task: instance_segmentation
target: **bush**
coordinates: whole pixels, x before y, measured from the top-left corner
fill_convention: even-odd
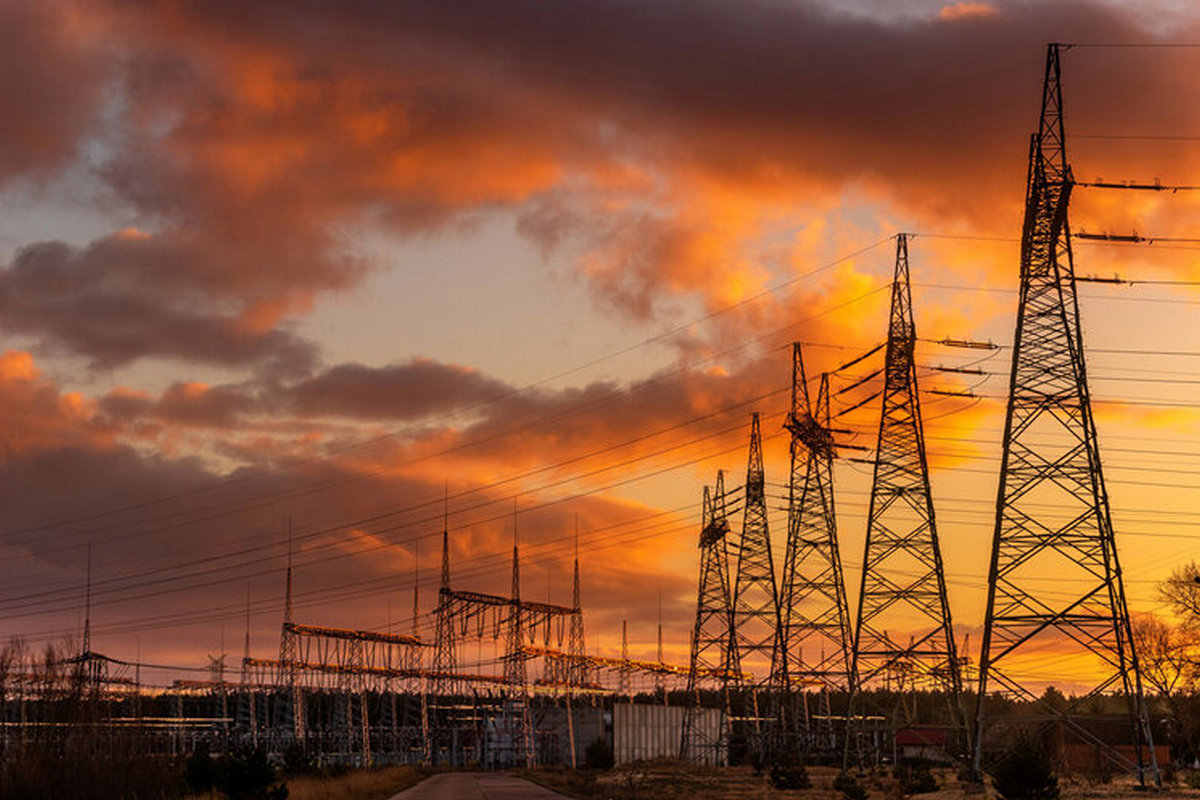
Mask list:
[[[601,735],[585,748],[585,767],[592,769],[611,769],[615,762],[613,751],[605,738]]]
[[[894,771],[900,791],[905,795],[923,794],[936,791],[940,788],[936,778],[932,773],[929,762],[923,759],[915,759],[898,764]]]
[[[1047,750],[1026,733],[1022,733],[1012,744],[992,771],[993,783],[998,795],[1005,800],[1057,800],[1059,793],[1058,782]]]
[[[848,772],[842,771],[835,779],[833,783],[833,788],[838,791],[849,800],[865,800],[868,794],[866,790],[853,775]]]
[[[275,777],[275,771],[268,761],[264,748],[243,749],[225,756],[219,761],[217,787],[233,800],[285,800],[289,794],[286,785],[270,786]]]
[[[283,772],[287,775],[299,775],[314,774],[318,771],[315,757],[300,742],[293,742],[283,751]]]
[[[205,793],[213,789],[217,781],[217,765],[211,757],[207,743],[201,742],[186,761],[184,775],[187,786],[193,793]]]
[[[793,755],[789,754],[773,763],[768,774],[769,781],[774,788],[784,790],[796,790],[810,788],[812,784],[805,765]]]
[[[744,732],[738,729],[734,729],[730,734],[728,744],[728,761],[730,766],[738,766],[750,763],[751,759],[751,752],[749,739]],[[761,772],[761,765],[755,770]]]

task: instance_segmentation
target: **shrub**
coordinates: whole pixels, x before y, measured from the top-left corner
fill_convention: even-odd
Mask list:
[[[315,757],[308,751],[302,743],[293,741],[283,752],[283,772],[288,775],[300,775],[317,773],[317,765]]]
[[[868,794],[866,790],[853,775],[848,772],[842,771],[835,779],[833,783],[833,788],[838,791],[849,800],[865,800]]]
[[[585,748],[585,767],[592,769],[611,769],[615,762],[613,751],[605,738],[601,735]]]
[[[899,763],[894,771],[900,791],[906,795],[922,794],[937,791],[939,787],[938,781],[932,772],[929,762],[923,759],[916,759]]]
[[[1005,800],[1057,800],[1059,793],[1058,781],[1054,773],[1050,757],[1045,748],[1026,733],[1022,733],[1012,744],[992,771],[993,783],[998,795]]]
[[[743,731],[735,729],[730,733],[728,745],[728,761],[730,766],[738,766],[750,763],[751,757],[751,752],[749,739]],[[756,770],[761,772],[761,766]]]
[[[284,800],[289,795],[285,785],[270,786],[275,777],[275,771],[268,761],[264,749],[259,747],[242,749],[223,757],[219,763],[218,788],[234,800]]]
[[[216,785],[217,779],[217,765],[211,757],[207,743],[201,742],[188,758],[186,762],[184,775],[187,786],[192,792],[199,793],[209,792]]]
[[[796,790],[810,788],[812,784],[806,766],[796,757],[792,754],[788,754],[771,765],[768,775],[769,781],[774,788],[785,790]]]

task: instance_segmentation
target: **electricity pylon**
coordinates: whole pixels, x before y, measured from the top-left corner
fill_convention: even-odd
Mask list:
[[[448,507],[445,512],[443,529],[441,567],[438,601],[436,612],[435,647],[433,657],[433,671],[436,676],[438,692],[442,694],[454,694],[457,689],[453,682],[444,677],[457,671],[457,655],[455,645],[455,638],[448,599],[451,591],[450,584],[450,565],[448,535]]]
[[[989,690],[1022,700],[1038,699],[1027,683],[1032,655],[1053,652],[1060,667],[1057,674],[1081,674],[1097,681],[1066,708],[1040,709],[1060,733],[1101,749],[1116,766],[1158,778],[1101,464],[1086,375],[1067,214],[1073,179],[1066,155],[1058,44],[1048,47],[1039,129],[1032,139],[1021,250],[1021,280],[988,585],[989,589],[980,662],[974,765],[979,773],[991,741],[987,730],[1000,721],[989,718],[986,699]],[[1134,759],[1105,743],[1075,712],[1099,694],[1123,693],[1137,748]],[[1050,577],[1056,581],[1052,592],[1037,580]]]
[[[831,428],[828,375],[822,373],[815,403],[810,401],[800,343],[793,344],[791,411],[783,426],[791,433],[788,520],[788,535],[780,587],[780,616],[779,643],[773,665],[773,691],[781,702],[781,720],[786,738],[800,733],[802,746],[807,751],[832,749],[835,743],[827,692],[831,690],[848,691],[851,685],[851,640],[850,621],[838,542],[833,490],[834,443]],[[823,714],[816,718],[809,712],[808,693],[814,689],[821,693]]]
[[[966,748],[965,732],[960,704],[961,680],[930,487],[914,357],[916,334],[912,310],[906,235],[898,235],[885,362],[882,407],[875,461],[853,652],[854,687],[851,695],[849,724],[862,733],[864,720],[852,718],[854,710],[863,708],[863,690],[889,687],[897,683],[909,688],[943,692],[950,704],[948,723],[962,738],[957,747]],[[889,711],[893,727],[913,723],[912,713],[897,706]]]
[[[286,574],[284,621],[282,628],[279,662],[281,671],[279,683],[288,687],[290,696],[294,739],[298,746],[305,747],[306,737],[305,703],[303,688],[299,682],[296,664],[300,661],[296,637],[293,631],[294,622],[292,592],[293,579],[292,566],[292,541],[291,520],[289,516],[288,525],[288,557]]]
[[[570,616],[568,632],[568,653],[570,658],[567,679],[568,686],[581,686],[585,683],[586,675],[584,625],[581,606],[578,521],[576,520],[572,592],[572,612]]]
[[[718,471],[714,493],[704,486],[701,533],[699,538],[700,562],[696,616],[691,637],[690,660],[687,689],[688,698],[680,746],[680,759],[716,765],[720,762],[720,751],[727,740],[728,713],[729,645],[731,637],[731,592],[730,588],[727,538],[730,532],[724,474]],[[701,711],[698,678],[699,673],[711,674],[716,669],[722,676],[720,688],[724,707],[715,740],[705,734],[705,727],[698,722]]]
[[[736,555],[732,582],[732,605],[729,656],[730,667],[739,673],[732,718],[734,735],[749,748],[761,752],[763,746],[762,711],[759,707],[759,690],[770,688],[770,670],[778,644],[780,614],[778,594],[769,535],[765,490],[765,479],[759,413],[752,414],[751,432],[745,489],[742,532],[731,557]],[[758,670],[759,678],[747,680],[743,671],[747,667]]]
[[[535,757],[530,709],[527,664],[527,655],[524,649],[524,615],[520,597],[520,567],[518,538],[516,524],[516,507],[514,499],[514,541],[512,565],[512,584],[510,608],[505,639],[504,678],[512,694],[509,698],[510,724],[514,759],[528,769],[533,767]]]
[[[735,556],[732,601],[731,662],[739,668],[745,666],[747,659],[760,661],[769,668],[776,648],[779,625],[778,596],[770,544],[765,493],[765,483],[759,413],[752,414],[751,432],[744,500],[743,529],[731,556]]]

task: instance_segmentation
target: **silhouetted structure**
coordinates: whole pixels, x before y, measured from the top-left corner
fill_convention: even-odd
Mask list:
[[[914,354],[916,335],[911,302],[906,235],[898,235],[884,371],[884,384],[854,643],[852,673],[855,678],[850,704],[850,726],[862,733],[865,719],[853,717],[863,709],[863,692],[870,688],[921,689],[944,692],[950,702],[949,717],[939,722],[956,727],[961,735],[960,748],[966,749],[965,732],[960,705],[961,680],[929,481]],[[884,710],[893,731],[914,722],[910,710],[903,703]],[[848,736],[846,757],[852,753]]]
[[[829,691],[848,691],[851,685],[851,628],[837,534],[833,487],[834,438],[831,429],[828,376],[822,373],[815,403],[810,401],[800,343],[793,344],[791,410],[784,425],[791,435],[788,498],[788,535],[780,587],[780,643],[774,658],[772,686],[778,700],[785,747],[800,746],[805,752],[831,751],[837,746],[829,701]],[[810,707],[810,694],[815,692],[821,701],[818,715]]]
[[[707,741],[700,736],[701,730],[697,723],[701,705],[701,678],[704,671],[717,672],[723,676],[716,688],[721,692],[724,709],[728,717],[728,694],[729,644],[732,638],[731,595],[729,580],[729,548],[727,540],[730,534],[728,500],[723,472],[718,472],[714,491],[710,495],[709,486],[704,488],[701,531],[699,536],[700,564],[696,613],[691,639],[690,664],[687,687],[689,703],[685,716],[680,753],[682,759],[714,763],[718,760],[716,754],[723,745],[723,741]],[[728,719],[724,718],[720,726],[719,739],[726,740],[728,733]]]
[[[1145,778],[1147,767],[1156,783],[1158,777],[1122,580],[1090,401],[1081,334],[1067,212],[1073,181],[1065,146],[1058,44],[1048,48],[1038,133],[1032,137],[1021,253],[1020,292],[988,584],[989,588],[981,654],[974,763],[977,772],[985,765],[993,723],[984,700],[988,692],[999,692],[1015,698],[1035,699],[1022,674],[1022,657],[1049,646],[1067,658],[1067,648],[1086,657],[1101,679],[1063,710],[1044,706],[1045,717],[1061,732],[1102,749],[1113,764]],[[1126,697],[1133,741],[1139,743],[1132,757],[1108,745],[1075,714],[1095,696],[1116,691]],[[1056,577],[1056,592],[1038,591],[1031,579],[1050,574]]]

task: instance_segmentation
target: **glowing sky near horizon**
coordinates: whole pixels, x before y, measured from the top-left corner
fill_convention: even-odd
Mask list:
[[[916,232],[910,243],[918,330],[925,336],[1011,341],[1028,136],[1036,122],[1046,42],[1200,42],[1200,15],[1190,3],[1161,2],[1131,10],[1119,3],[602,1],[593,4],[448,2],[255,3],[129,0],[0,2],[0,350],[0,633],[53,641],[78,629],[86,545],[94,543],[97,645],[108,653],[192,664],[239,637],[249,592],[255,648],[269,654],[277,641],[288,516],[297,530],[298,608],[312,623],[407,627],[415,560],[426,613],[436,583],[441,494],[448,483],[456,583],[506,592],[512,497],[517,494],[530,593],[567,599],[573,520],[580,517],[591,643],[613,653],[622,619],[631,619],[632,656],[652,655],[658,591],[663,593],[669,655],[683,661],[694,603],[700,487],[720,468],[741,473],[750,410],[763,411],[770,483],[786,479],[786,444],[779,433],[791,340],[805,340],[813,376],[883,339],[894,232]],[[1133,610],[1162,612],[1153,584],[1200,551],[1194,514],[1200,509],[1200,328],[1195,287],[1087,285],[1081,291],[1084,334],[1115,522]],[[1078,177],[1200,185],[1200,49],[1079,47],[1063,56],[1069,151]],[[975,387],[978,403],[926,396],[931,460],[956,628],[978,642],[1009,353],[998,351],[981,380],[922,371],[925,387]],[[1078,191],[1071,211],[1074,229],[1200,239],[1200,194]],[[1077,271],[1145,279],[1200,280],[1195,245],[1078,245]],[[855,600],[869,481],[865,466],[844,459],[836,468],[843,557]],[[981,354],[921,345],[924,365],[965,363]],[[856,444],[871,446],[875,405],[847,417]],[[772,509],[773,539],[783,547],[782,508]]]

